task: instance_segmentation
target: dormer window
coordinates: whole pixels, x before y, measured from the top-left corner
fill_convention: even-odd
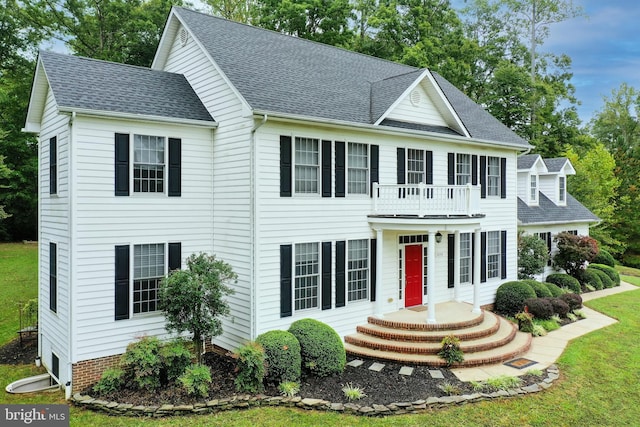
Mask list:
[[[530,178],[530,201],[535,203],[536,201],[537,203],[538,187],[538,179],[537,175],[531,175]]]
[[[559,177],[559,199],[558,199],[561,204],[564,204],[566,201],[566,178],[564,177]]]

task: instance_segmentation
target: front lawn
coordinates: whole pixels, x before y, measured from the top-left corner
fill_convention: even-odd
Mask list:
[[[640,415],[640,390],[638,386],[640,367],[640,313],[637,309],[640,304],[640,289],[592,301],[586,305],[618,319],[618,323],[572,341],[558,362],[562,377],[547,391],[529,396],[468,405],[416,415],[397,416],[385,418],[372,418],[349,416],[325,412],[265,407],[242,411],[223,412],[215,415],[152,419],[124,418],[112,417],[71,407],[71,426],[178,426],[189,425],[194,427],[215,425],[236,426],[313,426],[325,425],[346,426],[550,426],[621,426],[636,425]],[[0,390],[2,403],[62,403],[64,395],[45,393],[29,396],[9,395]],[[10,382],[35,373],[35,367],[0,365],[0,385],[2,389]],[[0,297],[3,301],[12,290],[12,282],[0,275]],[[32,273],[24,277],[32,277],[30,293],[35,294],[35,261]],[[0,245],[0,254],[4,253],[8,245]],[[10,330],[4,336],[11,337],[16,331]],[[6,324],[0,327],[0,334],[5,332]],[[33,247],[33,260],[37,250]],[[1,260],[0,268],[6,268]]]

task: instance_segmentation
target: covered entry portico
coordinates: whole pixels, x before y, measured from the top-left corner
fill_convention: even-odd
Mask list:
[[[404,216],[371,215],[367,218],[376,235],[376,256],[375,307],[376,313],[380,317],[383,313],[417,305],[427,305],[426,320],[428,324],[440,323],[436,311],[436,304],[452,300],[459,302],[466,300],[473,303],[472,313],[480,313],[481,249],[481,226],[480,221],[485,215],[462,215],[421,217],[412,215]],[[461,237],[464,233],[465,240],[465,262],[466,269],[463,292],[461,278]]]

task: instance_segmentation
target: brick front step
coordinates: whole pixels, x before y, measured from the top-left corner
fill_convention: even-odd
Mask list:
[[[373,336],[360,333],[356,333],[345,337],[345,342],[357,346],[371,349],[398,353],[421,354],[437,354],[441,348],[440,341],[436,342],[400,341]],[[504,346],[513,340],[517,331],[515,325],[503,319],[498,318],[498,328],[491,334],[486,334],[481,337],[472,339],[461,339],[461,348],[464,353],[472,353],[484,351]]]
[[[532,336],[528,334],[517,332],[510,342],[500,347],[473,353],[465,353],[463,362],[452,365],[452,367],[469,367],[501,363],[510,360],[530,349]],[[441,367],[448,366],[446,362],[436,355],[428,354],[419,354],[401,353],[383,350],[377,350],[364,347],[360,347],[349,343],[345,343],[345,348],[348,354],[353,356],[370,358],[380,360],[384,360],[416,365],[426,365],[436,367]]]
[[[369,324],[371,324],[393,329],[420,331],[445,331],[463,329],[479,325],[483,322],[485,315],[485,310],[470,319],[458,322],[439,323],[431,324],[423,322],[418,322],[406,321],[382,318],[371,316],[367,320]]]
[[[464,328],[447,330],[415,330],[417,329],[406,330],[372,324],[361,325],[357,326],[357,332],[362,334],[394,341],[425,342],[429,342],[440,343],[445,336],[453,334],[461,340],[472,340],[495,334],[500,327],[500,318],[490,312],[485,312],[483,321],[477,325]]]

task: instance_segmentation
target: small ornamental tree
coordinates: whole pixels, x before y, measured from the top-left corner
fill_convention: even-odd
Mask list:
[[[543,273],[549,258],[548,249],[545,241],[534,235],[520,235],[518,242],[518,279],[531,279],[534,275]]]
[[[202,362],[202,356],[203,344],[205,337],[214,337],[222,334],[222,326],[221,317],[226,316],[230,313],[229,307],[224,297],[235,293],[228,285],[236,282],[237,278],[230,265],[212,255],[202,254],[192,254],[186,261],[187,270],[174,270],[161,282],[160,291],[160,307],[166,317],[166,329],[171,332],[182,333],[186,331],[192,334],[199,364]]]
[[[598,252],[598,246],[596,241],[592,238],[588,236],[580,236],[571,234],[566,232],[561,232],[554,238],[557,243],[558,251],[553,260],[555,265],[565,270],[570,275],[579,279],[582,271],[584,269],[586,262],[590,262],[594,259]]]

